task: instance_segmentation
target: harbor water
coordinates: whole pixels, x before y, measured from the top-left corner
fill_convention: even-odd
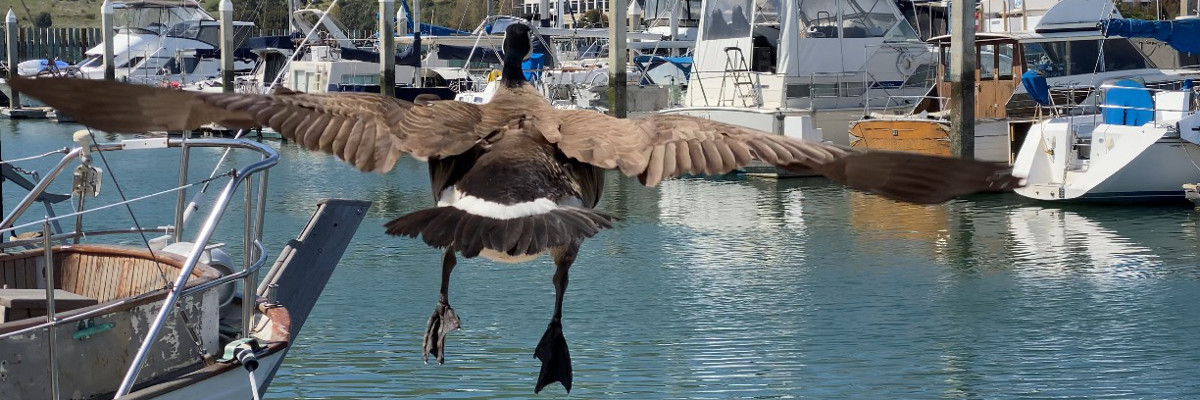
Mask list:
[[[573,398],[658,398],[975,399],[1016,398],[1200,398],[1200,234],[1197,215],[1186,202],[1172,206],[1089,206],[1036,203],[1013,194],[978,195],[935,206],[904,205],[845,189],[821,178],[774,180],[737,178],[672,180],[652,189],[610,173],[601,209],[622,218],[615,227],[586,242],[573,269],[562,320],[574,365]],[[321,198],[358,198],[375,202],[267,394],[274,399],[447,398],[460,399],[531,398],[540,363],[531,354],[553,311],[552,263],[547,256],[525,265],[461,259],[450,284],[450,301],[462,318],[462,329],[447,336],[445,366],[421,361],[421,338],[438,296],[441,253],[416,239],[388,237],[381,226],[393,217],[433,205],[423,163],[405,158],[390,174],[361,174],[336,158],[269,140],[282,153],[279,165],[271,170],[265,241],[272,261],[280,248],[300,231]],[[0,120],[0,142],[5,160],[34,155],[67,146],[78,125]],[[175,183],[138,178],[147,168],[177,162],[170,154],[103,166],[117,173],[117,183],[106,176],[103,192],[142,191]],[[144,225],[166,225],[169,211],[134,208]],[[6,213],[22,193],[12,182],[3,184]],[[19,163],[23,168],[45,172],[57,157]],[[555,384],[537,397],[560,398],[567,394]],[[241,224],[227,224],[218,231],[236,238]],[[201,148],[192,159],[216,159],[220,154]],[[102,134],[101,142],[124,137]]]

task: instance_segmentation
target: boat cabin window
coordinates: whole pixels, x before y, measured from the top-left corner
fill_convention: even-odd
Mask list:
[[[997,74],[999,79],[1013,79],[1014,67],[1016,66],[1014,56],[1015,46],[1013,42],[999,43],[997,46],[998,53],[997,54],[998,59],[997,64]]]
[[[711,0],[707,2],[706,17],[703,22],[703,39],[708,40],[734,38],[750,38],[751,28],[749,11],[753,8],[750,0]]]
[[[177,23],[170,28],[166,33],[167,36],[190,38],[196,38],[200,30],[200,22],[197,20],[190,20]]]
[[[76,65],[79,67],[99,67],[103,65],[103,55],[93,55]]]
[[[143,57],[132,57],[125,63],[118,65],[117,68],[128,68],[135,67],[142,63],[144,59]]]
[[[182,57],[178,58],[171,58],[166,61],[165,64],[161,69],[163,73],[168,75],[187,74],[194,73],[199,63],[199,58],[195,57]],[[182,68],[181,70],[179,60],[182,60]]]
[[[917,40],[917,35],[907,23],[899,24],[905,27],[896,33],[893,28],[897,26],[900,19],[889,0],[799,0],[797,10],[803,32],[810,38],[865,38],[888,37],[889,41],[898,41]]]
[[[989,80],[995,77],[996,68],[995,64],[996,60],[996,46],[993,44],[986,44],[978,47],[978,58],[979,78],[982,79]]]
[[[652,21],[656,21],[661,26],[666,26],[672,17],[672,8],[676,0],[647,0],[644,2],[643,17],[649,25]],[[681,15],[680,26],[696,26],[700,18],[702,1],[698,0],[678,0],[683,2],[680,6]],[[587,5],[582,9],[587,10],[598,8],[605,9],[607,8],[598,7],[596,0],[587,0]]]
[[[979,75],[980,79],[1012,79],[1013,75],[1013,43],[1000,43],[998,44],[987,44],[981,45],[977,48]]]
[[[1096,72],[1118,71],[1148,68],[1154,67],[1126,38],[1102,40],[1085,40],[1024,43],[1025,68],[1041,70],[1048,77],[1084,74]],[[1105,51],[1100,52],[1101,41]]]
[[[908,22],[903,23],[898,23],[885,37],[885,42],[909,42],[920,43],[922,41],[919,35]]]
[[[167,32],[171,28],[184,21],[205,19],[212,20],[213,18],[197,8],[191,7],[169,6],[152,6],[115,4],[113,15],[114,25],[118,31],[126,30],[159,35]]]

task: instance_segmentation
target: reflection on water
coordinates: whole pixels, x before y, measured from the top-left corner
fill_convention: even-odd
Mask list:
[[[575,396],[586,398],[1086,398],[1200,398],[1195,372],[1200,368],[1200,276],[1196,213],[1186,207],[1070,206],[1030,202],[1014,195],[977,196],[937,206],[904,205],[846,190],[819,178],[778,181],[754,179],[676,180],[651,189],[610,173],[601,208],[622,218],[615,227],[586,242],[575,266],[563,313],[575,367]],[[391,218],[432,204],[424,164],[405,159],[389,175],[363,174],[330,157],[272,143],[282,153],[281,165],[273,170],[266,242],[274,252],[305,223],[317,198],[356,197],[376,202],[271,388],[270,398],[530,398],[538,365],[531,353],[553,310],[552,263],[546,258],[518,266],[465,259],[454,272],[450,294],[464,326],[448,338],[446,366],[422,364],[419,343],[437,295],[439,253],[416,240],[388,237],[380,226]],[[72,125],[0,121],[3,158],[14,158],[68,145]],[[127,189],[159,188],[172,183],[137,180],[137,165],[114,165]],[[4,205],[16,202],[15,187],[5,183]],[[562,397],[561,388],[551,387],[541,397]],[[219,230],[235,234],[239,223]]]

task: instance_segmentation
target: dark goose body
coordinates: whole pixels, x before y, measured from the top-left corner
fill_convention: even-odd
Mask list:
[[[595,210],[603,183],[603,169],[569,159],[537,133],[530,134],[528,121],[522,118],[502,129],[494,142],[485,142],[465,154],[444,159],[430,159],[430,175],[438,207],[419,211],[397,218],[386,225],[387,233],[412,237],[421,236],[428,245],[444,249],[453,244],[465,258],[480,255],[497,261],[517,262],[530,260],[550,248],[562,246],[594,236],[602,228],[611,228],[612,217]]]

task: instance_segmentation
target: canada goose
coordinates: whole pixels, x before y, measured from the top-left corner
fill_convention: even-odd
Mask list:
[[[656,115],[637,120],[618,119],[590,111],[556,110],[525,81],[519,63],[530,54],[529,26],[514,23],[505,30],[503,85],[489,104],[478,105],[451,101],[422,101],[420,105],[368,93],[306,94],[283,90],[271,95],[191,92],[93,80],[51,78],[11,80],[11,86],[66,113],[85,125],[112,132],[176,131],[193,129],[212,121],[234,129],[267,125],[306,148],[334,154],[363,171],[388,172],[403,153],[428,161],[435,207],[400,216],[384,225],[388,234],[422,238],[430,246],[444,249],[440,296],[427,325],[422,355],[444,362],[444,336],[460,324],[448,301],[449,278],[458,254],[511,262],[525,261],[550,251],[557,268],[553,278],[556,294],[553,316],[534,353],[543,362],[534,393],[556,381],[570,391],[572,383],[571,363],[560,320],[569,271],[582,241],[611,226],[615,218],[594,209],[601,195],[604,170],[616,169],[648,186],[682,174],[721,175],[757,159],[788,169],[809,168],[849,187],[908,202],[939,203],[959,195],[1015,187],[1020,182],[1000,165],[968,160],[890,152],[856,152],[829,145],[803,141],[703,119],[673,115]]]

